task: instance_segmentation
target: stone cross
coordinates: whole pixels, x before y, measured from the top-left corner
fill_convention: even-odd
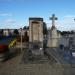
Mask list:
[[[59,19],[56,17],[55,18],[55,14],[53,14],[51,18],[50,16],[50,20],[52,20],[52,26],[55,26],[55,20]]]

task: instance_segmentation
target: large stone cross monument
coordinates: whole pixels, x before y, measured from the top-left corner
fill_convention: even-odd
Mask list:
[[[51,18],[50,16],[50,20],[52,20],[52,26],[48,33],[48,45],[46,46],[51,47],[57,47],[58,45],[58,37],[57,30],[55,26],[55,20],[57,20],[57,16],[56,18],[54,13]]]
[[[50,16],[50,20],[52,20],[52,26],[55,27],[55,20],[59,19],[56,17],[55,18],[55,14],[53,14],[51,18]]]

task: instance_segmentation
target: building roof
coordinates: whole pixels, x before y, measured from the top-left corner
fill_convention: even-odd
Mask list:
[[[32,17],[28,19],[30,20],[41,21],[43,21],[43,18],[37,17]]]

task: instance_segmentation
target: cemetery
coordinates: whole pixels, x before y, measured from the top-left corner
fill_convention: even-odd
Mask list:
[[[71,68],[75,67],[74,65],[75,63],[75,33],[72,32],[72,34],[70,33],[69,35],[66,31],[65,33],[57,30],[56,26],[55,25],[55,20],[57,20],[57,16],[56,18],[54,13],[51,18],[50,16],[50,20],[52,20],[52,25],[50,29],[47,29],[46,24],[44,21],[44,19],[39,17],[30,17],[29,20],[29,25],[28,27],[24,27],[24,29],[20,28],[21,29],[10,29],[0,30],[0,37],[1,35],[0,40],[0,62],[2,66],[2,63],[8,63],[8,66],[10,62],[10,67],[12,62],[13,64],[11,65],[17,65],[21,66],[20,64],[29,66],[31,63],[31,67],[33,65],[40,65],[40,64],[44,66],[45,65],[49,65],[49,66],[51,65],[55,67],[57,64],[57,66],[62,68],[60,68],[61,70],[64,69],[64,70],[68,67],[71,71]],[[59,71],[62,72],[64,71]],[[48,67],[47,68],[48,70]]]

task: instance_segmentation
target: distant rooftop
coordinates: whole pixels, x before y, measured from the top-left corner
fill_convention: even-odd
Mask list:
[[[43,21],[43,18],[37,17],[30,17],[29,20],[41,21]]]

